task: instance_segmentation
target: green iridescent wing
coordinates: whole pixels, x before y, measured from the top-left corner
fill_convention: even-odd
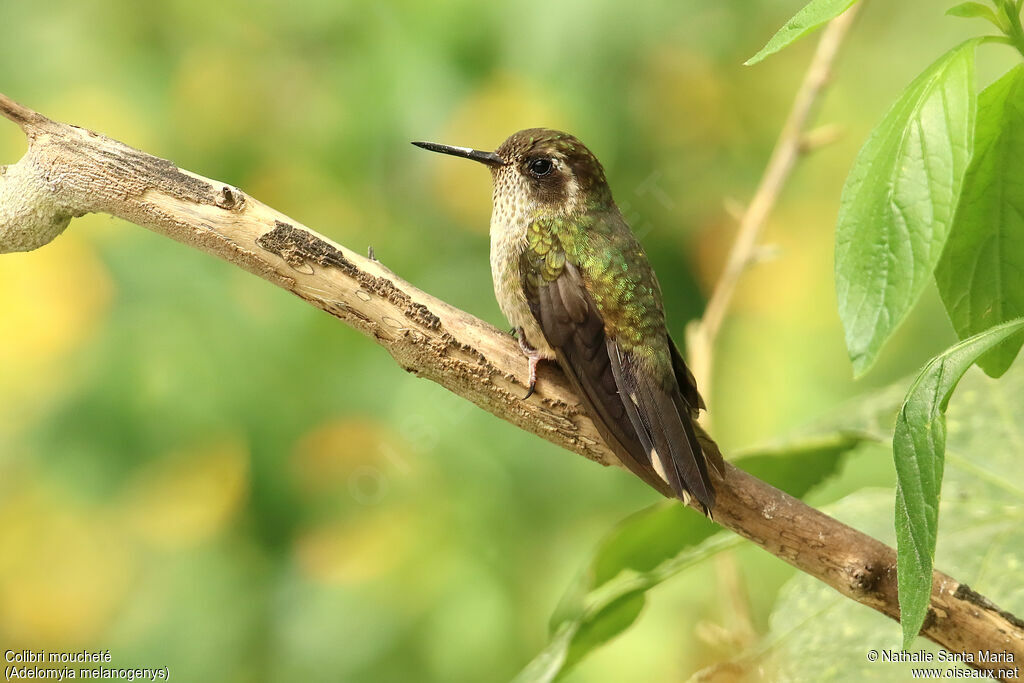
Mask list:
[[[568,226],[552,220],[538,220],[528,230],[528,246],[522,258],[521,269],[526,297],[548,343],[558,353],[558,362],[579,393],[601,434],[627,467],[647,483],[666,494],[684,498],[691,493],[707,511],[714,506],[714,491],[707,474],[705,458],[693,421],[700,400],[688,371],[678,379],[672,356],[672,345],[665,329],[658,288],[641,249],[620,216],[588,218],[589,224]],[[680,391],[680,378],[686,380],[686,390]]]

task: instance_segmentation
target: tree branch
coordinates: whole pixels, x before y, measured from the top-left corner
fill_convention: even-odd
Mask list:
[[[212,254],[289,291],[345,322],[386,348],[403,369],[436,382],[499,417],[575,453],[606,465],[618,464],[579,405],[565,378],[552,365],[545,368],[534,399],[522,401],[527,366],[516,343],[505,333],[409,285],[380,264],[336,244],[233,187],[194,174],[97,133],[50,120],[0,95],[0,113],[21,125],[29,140],[28,152],[15,164],[0,168],[0,252],[33,250],[55,238],[73,217],[96,211],[116,216]],[[840,592],[895,619],[898,613],[894,550],[730,465],[717,488],[716,521],[822,581]],[[1008,650],[1018,662],[1024,659],[1024,624],[950,577],[936,571],[930,613],[922,633],[951,651]]]

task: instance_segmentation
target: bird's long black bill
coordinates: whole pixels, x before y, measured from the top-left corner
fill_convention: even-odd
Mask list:
[[[504,160],[498,155],[493,152],[488,152],[465,147],[452,146],[429,142],[415,141],[411,143],[416,146],[431,151],[466,158],[480,162],[490,166],[501,166],[505,164]]]

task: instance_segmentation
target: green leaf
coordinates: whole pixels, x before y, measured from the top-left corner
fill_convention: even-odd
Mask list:
[[[569,586],[550,619],[550,631],[557,635],[565,622],[579,620],[593,592],[623,572],[643,573],[651,571],[682,553],[697,546],[722,529],[673,500],[665,500],[631,515],[614,526],[601,542],[588,565]]]
[[[858,0],[811,0],[776,33],[759,52],[744,63],[749,66],[759,62],[819,28],[851,7]]]
[[[512,683],[546,683],[555,679],[563,669],[572,640],[579,628],[579,624],[575,622],[566,622],[555,634],[544,649],[514,678]]]
[[[550,628],[553,635],[548,644],[517,677],[516,681],[550,681],[569,669],[588,654],[631,626],[642,612],[647,591],[715,553],[742,543],[741,538],[727,532],[675,501],[664,501],[630,516],[618,524],[602,541],[586,569],[572,582],[552,616]],[[840,468],[847,454],[869,438],[856,432],[838,432],[751,451],[737,456],[737,464],[796,496],[803,496],[828,479]]]
[[[865,441],[874,439],[862,433],[849,431],[802,439],[798,442],[775,447],[759,449],[748,454],[740,454],[732,461],[745,471],[798,498],[802,498],[837,472],[848,453]]]
[[[694,547],[720,530],[718,526],[671,500],[667,500],[635,513],[618,524],[600,543],[591,564],[592,586],[599,586],[625,570],[649,571],[688,548]],[[838,471],[846,455],[860,444],[872,438],[860,432],[839,431],[831,433],[805,437],[736,454],[732,461],[739,467],[796,497],[803,497]]]
[[[956,47],[927,68],[906,90],[875,129],[858,154],[843,190],[838,218],[835,263],[837,296],[849,354],[858,377],[873,364],[882,345],[907,315],[931,277],[945,245],[972,150],[976,96],[974,90],[974,50],[980,39],[972,39]]]
[[[965,18],[972,18],[981,17],[991,22],[991,23],[1005,32],[1007,29],[1000,21],[993,10],[987,6],[977,2],[964,2],[947,10],[946,15],[951,16]]]
[[[627,629],[637,620],[645,605],[645,593],[647,585],[617,597],[590,618],[582,621],[572,640],[563,665],[563,670],[568,671],[592,650],[596,649]]]
[[[649,571],[643,572],[626,571],[588,593],[576,614],[560,623],[549,645],[522,670],[515,680],[521,683],[551,681],[575,664],[593,649],[613,638],[631,625],[639,615],[645,602],[645,592],[669,578],[723,550],[737,546],[743,541],[741,537],[724,532],[719,532],[699,545],[687,549]]]
[[[903,683],[912,680],[912,668],[920,669],[921,663],[891,661],[871,663],[866,656],[869,651],[894,651],[901,635],[899,623],[850,599],[811,576],[798,572],[779,592],[769,620],[769,631],[759,649],[768,649],[768,661],[759,663],[764,670],[772,672],[769,680],[826,683],[856,681]],[[993,600],[1002,608],[1019,615],[1024,605],[1024,510],[1007,491],[994,499],[977,496],[978,482],[965,471],[959,475],[964,485],[949,487],[961,495],[943,497],[942,512],[945,519],[962,519],[965,523],[944,529],[939,561],[941,568]],[[849,496],[824,511],[886,543],[892,543],[891,491],[865,489]],[[938,658],[940,647],[923,637],[914,643],[913,651],[930,651],[936,658],[925,666],[931,669],[960,669],[960,675],[940,674],[942,678],[969,678],[970,667]],[[741,661],[758,653],[743,653]],[[749,664],[740,670],[755,670]],[[950,462],[950,479],[955,474]]]
[[[1024,318],[993,328],[957,344],[930,361],[915,380],[897,417],[893,440],[893,452],[897,475],[897,487],[895,523],[897,539],[897,574],[904,644],[908,648],[919,632],[927,612],[932,587],[932,571],[937,535],[939,498],[943,473],[946,435],[945,411],[953,391],[963,375],[979,356],[1010,336],[1024,330]]]
[[[1024,415],[1024,363],[1017,363],[998,383],[979,372],[968,372],[958,386],[954,409],[948,416],[946,462],[941,503],[942,532],[936,551],[936,566],[994,601],[1001,608],[1018,615],[1024,612],[1024,468],[1020,467],[1021,438],[1020,415]],[[733,661],[739,671],[763,670],[771,680],[790,681],[808,680],[810,671],[814,681],[824,683],[852,681],[908,681],[920,663],[867,661],[868,651],[895,650],[901,633],[899,624],[873,610],[864,607],[810,576],[796,571],[775,598],[767,634],[746,651],[738,652]],[[894,491],[887,489],[861,489],[822,510],[888,545],[896,542],[891,509]],[[880,408],[879,414],[894,415],[906,390],[906,381],[894,400],[891,388],[842,407],[835,417],[838,424],[855,429],[873,428],[874,419],[854,410],[864,402]],[[912,649],[938,653],[938,646],[921,637]],[[969,668],[936,659],[928,668]]]
[[[593,586],[599,586],[626,570],[642,572],[651,570],[663,562],[675,556],[682,550],[696,546],[719,531],[720,527],[671,499],[645,509],[631,516],[615,527],[601,543],[593,560]]]
[[[963,339],[1003,322],[1024,315],[1024,166],[1021,162],[1024,157],[1024,65],[1018,65],[979,95],[974,155],[965,176],[961,198],[945,250],[936,270],[936,280],[943,302],[959,337]],[[1002,343],[978,359],[978,363],[990,376],[997,377],[1004,373],[1016,357],[1024,338],[1018,336]]]

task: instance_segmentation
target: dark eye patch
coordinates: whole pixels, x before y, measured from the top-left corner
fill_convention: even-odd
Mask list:
[[[529,162],[527,168],[528,171],[533,177],[538,178],[544,177],[550,174],[553,170],[553,164],[550,158],[538,158]]]

